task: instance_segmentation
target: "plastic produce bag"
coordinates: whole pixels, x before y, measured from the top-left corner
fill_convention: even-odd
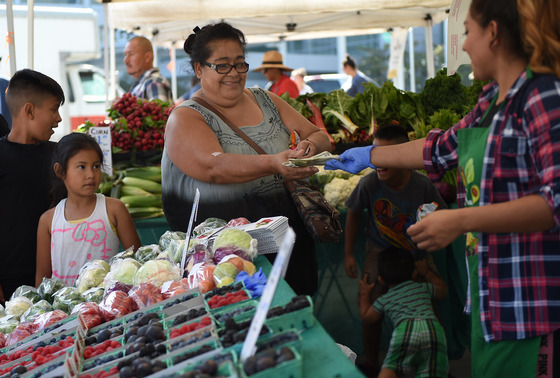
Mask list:
[[[141,263],[136,260],[132,258],[128,257],[129,258],[118,259],[114,261],[111,265],[110,271],[105,277],[103,283],[104,288],[107,289],[112,283],[116,281],[128,285],[134,285],[134,276],[137,271],[142,265]]]
[[[214,282],[218,288],[223,287],[221,286],[226,286],[234,282],[237,275],[241,270],[236,265],[231,262],[226,261],[222,261],[221,263],[217,265],[213,273]],[[242,262],[240,266],[243,266]]]
[[[53,308],[51,304],[45,300],[41,300],[34,304],[27,310],[25,312],[21,317],[20,320],[23,322],[28,321],[32,321],[39,315],[48,312],[53,311]]]
[[[25,322],[19,324],[11,333],[7,335],[6,342],[6,346],[12,345],[17,343],[22,340],[32,335],[36,330],[32,322]]]
[[[230,220],[227,224],[226,227],[236,227],[242,225],[250,224],[251,223],[248,219],[243,217],[238,217],[240,218],[235,218]]]
[[[252,238],[248,232],[234,228],[226,228],[218,233],[213,243],[212,248],[214,252],[214,258],[217,252],[223,251],[227,254],[234,253],[249,261],[253,261],[257,254],[257,239]]]
[[[183,240],[183,242],[186,238],[186,234],[185,232],[177,231],[171,231],[169,230],[164,232],[161,236],[159,240],[159,246],[162,251],[164,251],[168,249],[170,244],[173,240]]]
[[[191,248],[187,254],[186,260],[186,264],[185,268],[186,272],[190,272],[194,265],[205,262],[212,262],[212,254],[206,246],[202,244],[198,244]]]
[[[97,303],[93,302],[84,302],[74,307],[71,314],[75,314],[80,313],[84,320],[86,327],[89,329],[103,323],[102,314],[101,309]]]
[[[112,292],[117,291],[121,291],[127,294],[132,287],[134,285],[125,284],[121,282],[115,281],[113,281],[109,286],[105,288],[104,292],[104,296],[103,299],[109,294]]]
[[[52,324],[56,323],[68,316],[69,315],[60,310],[53,310],[53,311],[42,314],[36,317],[33,322],[34,326],[36,332],[40,331]]]
[[[136,303],[125,293],[121,291],[113,291],[106,296],[99,306],[102,312],[102,319],[106,322],[125,315],[134,311],[137,309]]]
[[[0,348],[4,348],[6,345],[6,336],[2,333],[0,333]]]
[[[46,300],[52,304],[54,299],[53,295],[59,290],[66,286],[63,281],[56,277],[54,278],[44,278],[38,288],[38,292],[41,296],[41,298]]]
[[[15,316],[18,320],[33,304],[33,303],[30,299],[26,297],[21,296],[13,299],[5,303],[6,307],[5,311],[7,315],[11,315]]]
[[[181,279],[181,276],[179,267],[167,260],[152,260],[148,261],[138,269],[134,276],[134,285],[144,282],[149,282],[160,288],[164,282],[171,280],[177,280]]]
[[[166,299],[185,292],[189,291],[188,278],[184,278],[180,280],[171,280],[164,283],[161,288],[161,293],[164,299]]]
[[[78,289],[74,287],[66,287],[61,289],[54,294],[53,309],[62,311],[69,315],[74,306],[85,301],[82,295],[80,294]]]
[[[149,282],[142,282],[135,286],[129,291],[128,295],[134,300],[138,307],[138,309],[142,309],[163,300],[163,296],[161,292],[159,287],[156,286]]]
[[[22,296],[29,298],[34,304],[40,300],[41,300],[41,296],[36,288],[28,285],[23,285],[19,287],[13,292],[13,293],[10,299],[13,299],[17,297]]]
[[[192,269],[191,269],[187,278],[189,289],[200,288],[201,293],[205,293],[214,289],[216,285],[215,284],[214,278],[213,274],[216,267],[213,263],[203,262],[194,265]]]
[[[124,251],[118,253],[114,256],[110,258],[109,263],[112,266],[114,262],[120,259],[133,258],[134,260],[135,256],[135,252],[133,248],[134,247],[130,247]]]
[[[180,263],[182,258],[182,253],[186,242],[183,238],[183,240],[171,240],[169,244],[169,246],[166,251],[168,253],[168,257],[172,262],[176,263]]]
[[[0,318],[0,333],[2,333],[6,335],[13,331],[17,326],[21,322],[19,322],[18,318],[13,315],[5,315],[4,317]]]
[[[151,244],[149,245],[143,246],[139,248],[136,252],[135,256],[137,260],[141,263],[144,263],[150,260],[156,259],[158,255],[162,252],[158,244]]]
[[[94,302],[98,304],[102,301],[105,294],[105,289],[102,287],[94,287],[90,289],[89,289],[82,293],[82,297],[88,302]]]
[[[110,265],[106,262],[102,260],[95,260],[85,264],[80,270],[79,276],[76,281],[76,286],[81,294],[83,293],[91,288],[96,287],[102,284],[105,277],[110,270]]]
[[[214,231],[219,228],[225,227],[228,224],[225,220],[218,218],[211,217],[213,218],[208,218],[193,229],[192,236],[196,238],[197,237],[210,232]]]

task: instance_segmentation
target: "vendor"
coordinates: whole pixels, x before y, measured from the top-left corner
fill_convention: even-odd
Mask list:
[[[253,221],[272,216],[286,216],[297,237],[285,278],[297,294],[312,294],[317,290],[318,272],[314,244],[279,176],[287,180],[308,178],[318,171],[315,167],[288,167],[282,164],[292,158],[308,157],[331,149],[327,134],[320,130],[278,96],[259,88],[245,89],[249,66],[246,62],[246,42],[242,32],[225,22],[205,26],[189,36],[183,47],[189,56],[193,70],[200,79],[202,89],[196,94],[221,113],[266,151],[267,155],[260,155],[215,113],[192,99],[187,100],[174,109],[168,120],[162,162],[162,199],[165,215],[172,230],[186,230],[196,190],[201,192],[197,218],[197,224],[212,216],[227,220],[242,216]],[[301,140],[294,151],[289,148],[291,132],[297,132]]]
[[[292,69],[284,65],[282,54],[277,51],[269,51],[264,54],[262,65],[254,70],[256,72],[262,72],[271,85],[268,88],[269,91],[279,96],[288,91],[290,98],[297,98],[299,95],[299,89],[297,85],[289,76],[284,73],[286,71],[292,71]]]

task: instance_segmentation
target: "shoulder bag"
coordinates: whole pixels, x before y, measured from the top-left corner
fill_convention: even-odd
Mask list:
[[[304,180],[292,180],[283,182],[285,187],[295,204],[300,216],[308,231],[315,241],[324,242],[337,242],[343,232],[339,217],[341,216],[338,210],[328,203],[318,188],[311,186]],[[197,96],[190,98],[213,112],[218,116],[259,154],[267,154],[264,150],[227,118],[205,100]]]

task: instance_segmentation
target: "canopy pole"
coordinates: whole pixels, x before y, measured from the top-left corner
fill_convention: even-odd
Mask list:
[[[30,69],[34,69],[34,0],[27,0],[28,10],[27,16],[28,26],[28,58],[27,67]]]
[[[109,74],[110,72],[110,99],[117,97],[117,78],[116,69],[115,32],[115,28],[113,28],[111,22],[109,29],[109,47],[110,51],[109,55],[110,63]]]
[[[347,50],[346,37],[344,36],[338,36],[337,38],[336,36],[337,56],[338,67],[337,72],[339,73],[343,73],[342,68],[342,64],[345,60],[346,58]]]
[[[414,47],[413,32],[413,28],[409,27],[408,30],[409,53],[409,69],[410,87],[410,91],[412,92],[416,92],[415,68],[415,56]]]
[[[13,0],[6,0],[6,11],[7,21],[8,37],[7,35],[8,40],[9,54],[8,58],[10,65],[10,76],[14,75],[16,71],[16,65],[15,42],[14,24],[13,5]]]
[[[433,20],[430,14],[427,14],[425,18],[426,22],[425,30],[426,52],[426,56],[427,74],[428,78],[433,78],[435,75],[434,59],[433,50],[433,36],[432,34]]]
[[[177,92],[177,77],[176,56],[176,52],[174,47],[174,43],[172,43],[170,47],[170,55],[171,63],[170,67],[172,68],[171,71],[171,77],[172,93],[175,99],[176,99],[180,98]],[[173,105],[173,99],[171,99],[171,105]]]
[[[109,102],[110,94],[110,87],[109,52],[109,46],[108,42],[109,38],[109,24],[108,3],[104,2],[103,5],[104,23],[103,27],[104,39],[104,56],[105,78],[105,107],[108,109],[110,106],[110,100]]]

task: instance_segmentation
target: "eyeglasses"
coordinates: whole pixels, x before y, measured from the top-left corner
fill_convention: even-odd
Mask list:
[[[203,64],[209,67],[217,72],[217,73],[222,74],[229,74],[234,67],[238,73],[247,73],[249,69],[249,64],[245,62],[239,63],[237,63],[233,65],[225,63],[223,64],[213,64],[208,62],[204,62]]]

